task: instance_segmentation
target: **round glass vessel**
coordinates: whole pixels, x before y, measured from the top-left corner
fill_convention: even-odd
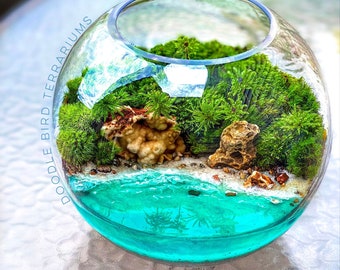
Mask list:
[[[114,243],[130,251],[153,258],[170,261],[205,262],[227,259],[246,254],[266,245],[288,230],[305,209],[320,183],[327,165],[331,144],[329,105],[317,62],[310,49],[294,29],[280,17],[255,0],[226,0],[220,1],[198,0],[179,1],[169,0],[149,1],[125,1],[118,4],[98,19],[81,37],[71,51],[62,69],[57,83],[53,106],[55,135],[54,152],[65,187],[80,213],[91,226]]]

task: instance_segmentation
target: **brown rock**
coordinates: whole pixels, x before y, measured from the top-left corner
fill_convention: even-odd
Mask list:
[[[224,167],[223,170],[225,173],[230,173],[230,169],[226,167]]]
[[[232,191],[226,191],[225,194],[226,196],[231,197],[235,196],[238,194],[236,192]]]
[[[289,177],[287,174],[288,173],[283,173],[279,174],[276,178],[276,181],[281,185],[286,185],[284,184],[288,181]]]
[[[111,167],[106,165],[99,165],[101,166],[97,166],[97,171],[104,173],[108,173],[111,172]]]
[[[216,174],[212,176],[215,181],[220,181],[220,179],[219,175]]]
[[[244,183],[243,182],[244,187],[249,188],[255,186],[266,189],[271,189],[274,185],[274,183],[270,177],[261,173],[257,171],[253,171],[253,173],[248,177]]]
[[[89,175],[96,175],[97,174],[97,170],[95,169],[91,169],[89,173],[91,174]]]
[[[239,175],[241,179],[245,179],[247,175],[246,174],[244,171],[240,171],[239,174]]]
[[[236,169],[243,169],[248,168],[251,162],[256,156],[256,149],[253,143],[254,138],[260,131],[258,125],[251,124],[246,121],[237,121],[225,128],[221,135],[220,146],[213,155],[209,156],[208,161],[208,165],[213,168],[219,166],[228,166],[232,167]]]
[[[187,167],[187,165],[183,163],[184,164],[180,164],[179,166],[176,167],[179,169],[183,169]]]
[[[81,172],[81,168],[78,167],[68,163],[63,159],[62,162],[63,167],[67,172],[69,175],[73,175],[79,172]]]

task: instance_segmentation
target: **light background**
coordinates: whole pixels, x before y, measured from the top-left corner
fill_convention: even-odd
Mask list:
[[[162,262],[156,262],[128,253],[112,244],[97,233],[82,219],[71,203],[64,205],[60,202],[63,195],[58,195],[56,191],[57,185],[51,183],[42,149],[47,146],[40,141],[41,132],[40,128],[41,108],[45,105],[42,98],[44,88],[52,65],[56,63],[55,58],[67,39],[86,15],[93,21],[117,1],[65,0],[31,0],[25,2],[2,19],[0,23],[0,214],[0,269],[64,269],[169,270],[274,269],[340,269],[339,241],[340,237],[339,204],[340,181],[339,112],[340,103],[339,90],[340,57],[339,38],[339,0],[320,1],[316,0],[264,0],[263,3],[272,8],[295,27],[308,42],[319,61],[330,96],[333,127],[333,148],[329,165],[324,180],[309,206],[301,217],[287,233],[263,249],[244,257],[212,265],[173,265]]]

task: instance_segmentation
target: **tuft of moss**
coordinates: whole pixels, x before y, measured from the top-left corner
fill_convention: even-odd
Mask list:
[[[116,113],[119,112],[120,107],[124,105],[129,98],[127,93],[121,91],[119,95],[115,93],[112,93],[106,96],[101,100],[97,103],[96,103],[92,109],[92,114],[95,120],[99,122],[106,121],[107,117]]]
[[[318,172],[321,165],[321,161],[320,156],[322,155],[323,147],[323,142],[316,136],[311,137],[307,137],[299,140],[293,143],[287,156],[287,166],[288,170],[295,174],[295,175],[300,176],[306,179],[312,179]]]
[[[145,106],[148,110],[148,111],[153,113],[156,117],[161,115],[165,116],[169,118],[172,114],[174,110],[174,99],[171,99],[167,93],[163,92],[159,89],[160,90],[153,90],[149,92],[144,94],[146,101]]]
[[[59,125],[61,130],[68,130],[66,129],[78,130],[86,132],[88,132],[92,131],[92,126],[91,126],[94,120],[92,113],[93,112],[82,103],[81,102],[77,102],[75,103],[69,103],[65,104],[60,108],[59,113]]]
[[[280,165],[287,166],[291,172],[298,176],[307,177],[311,178],[317,171],[321,162],[323,143],[323,132],[322,119],[320,115],[316,113],[308,111],[304,111],[300,109],[294,108],[291,112],[284,114],[273,123],[270,127],[263,131],[263,134],[259,138],[257,145],[257,164],[262,167],[267,169],[275,165]]]
[[[121,150],[114,142],[110,141],[99,141],[97,145],[96,158],[96,164],[99,165],[110,165],[112,164],[115,157]]]
[[[68,88],[68,92],[65,93],[63,103],[70,104],[71,104],[75,103],[79,101],[78,96],[78,90],[82,80],[88,71],[88,67],[86,67],[82,72],[80,77],[77,77],[68,81],[66,84],[67,88]]]
[[[69,90],[66,94],[65,92],[64,101],[64,103],[71,104],[75,103],[79,101],[77,95],[79,86],[80,86],[82,79],[82,77],[77,77],[67,82],[67,86]]]
[[[67,130],[62,129],[58,135],[56,143],[62,157],[65,161],[69,163],[78,167],[94,159],[94,154],[96,151],[96,143],[95,143],[97,136],[94,132],[90,132],[90,133],[79,130],[69,129],[65,129]]]

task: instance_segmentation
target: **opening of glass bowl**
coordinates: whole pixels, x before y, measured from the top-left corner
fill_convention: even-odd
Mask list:
[[[143,57],[161,62],[170,63],[177,63],[195,65],[202,65],[221,64],[241,60],[251,56],[257,53],[270,44],[276,36],[277,26],[275,18],[270,10],[258,1],[254,0],[244,1],[245,0],[209,1],[185,1],[185,5],[179,1],[140,1],[133,0],[123,2],[115,7],[111,13],[108,22],[109,33],[116,39],[120,40],[129,47]],[[179,31],[184,36],[195,37],[199,37],[201,41],[216,40],[230,45],[239,46],[243,46],[250,45],[247,51],[235,55],[222,57],[215,59],[193,59],[173,58],[155,54],[146,51],[140,48],[150,48],[158,44],[177,38]]]

